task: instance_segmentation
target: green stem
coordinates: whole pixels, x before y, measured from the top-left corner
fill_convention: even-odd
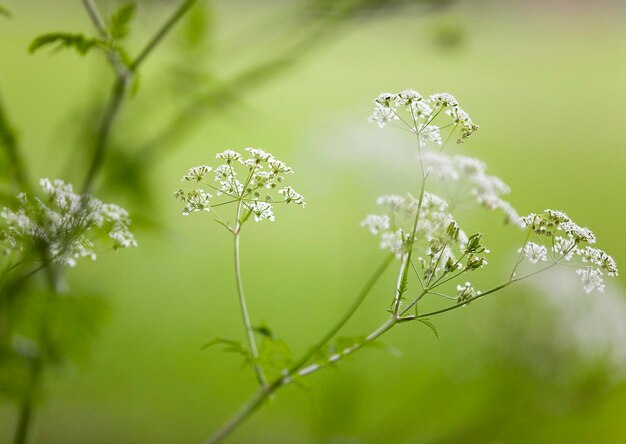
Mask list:
[[[118,114],[127,92],[130,80],[130,78],[124,77],[118,77],[114,84],[112,92],[96,137],[96,139],[93,156],[89,166],[88,172],[84,181],[82,189],[84,194],[90,193],[96,176],[102,165],[104,160],[113,124]]]
[[[150,40],[145,47],[136,58],[130,67],[130,71],[136,71],[139,66],[143,63],[148,56],[175,25],[198,0],[185,0],[177,9]]]
[[[367,282],[352,304],[340,319],[327,333],[321,340],[312,347],[303,357],[290,367],[289,374],[293,374],[303,366],[330,341],[351,318],[370,292],[371,290],[393,261],[395,257],[392,253],[385,260],[381,265],[374,273]]]
[[[270,385],[260,388],[254,396],[241,408],[239,412],[235,415],[216,432],[207,442],[207,444],[215,444],[220,442],[236,429],[257,410],[265,403],[271,394],[284,384],[284,378],[279,378]]]
[[[246,332],[249,349],[252,357],[253,365],[257,378],[262,387],[267,387],[267,381],[262,368],[259,362],[259,355],[258,350],[254,336],[254,331],[252,327],[244,293],[242,276],[241,275],[239,238],[241,238],[238,231],[234,236],[234,247],[235,269],[237,287],[241,312]]]
[[[39,355],[31,360],[29,371],[29,382],[27,392],[23,398],[20,406],[18,419],[13,444],[24,444],[28,442],[31,430],[35,408],[34,407],[36,392],[40,386],[43,375],[44,365],[43,359]]]
[[[16,136],[6,114],[1,98],[0,99],[0,143],[4,148],[8,159],[12,166],[11,171],[15,184],[19,187],[21,191],[27,192],[30,191],[30,184],[25,166],[19,149]]]
[[[398,277],[398,281],[394,300],[393,313],[396,317],[398,315],[401,305],[404,288],[407,278],[408,266],[411,262],[412,253],[420,215],[424,197],[426,181],[429,175],[423,175],[418,203],[418,204],[410,239],[409,240],[408,251],[403,258],[403,260]]]
[[[25,393],[21,401],[13,444],[26,444],[29,440],[32,429],[33,419],[35,411],[35,404],[37,393],[41,387],[46,361],[46,343],[49,339],[49,299],[50,295],[46,295],[41,319],[38,326],[38,348],[37,353],[34,357],[30,359],[29,374],[29,383]],[[44,265],[51,295],[56,294],[59,290],[59,277],[58,272],[51,263],[49,256],[46,252],[41,252],[46,261]]]
[[[268,385],[259,389],[255,395],[242,407],[240,411],[236,414],[207,441],[207,444],[215,444],[220,442],[240,426],[257,410],[262,406],[272,393],[281,387],[289,384],[292,380],[292,376],[297,373],[288,372],[287,374],[278,378]],[[336,362],[343,357],[356,351],[369,343],[373,342],[399,322],[396,318],[392,317],[369,335],[362,342],[358,343],[339,354],[331,356],[326,363],[314,364],[304,368],[297,372],[298,376],[303,377],[313,373],[323,368],[328,364]]]
[[[313,364],[301,369],[297,372],[297,376],[303,377],[313,373],[327,366],[327,365],[336,363],[341,359],[361,349],[365,346],[373,342],[400,322],[401,320],[395,316],[391,316],[388,320],[367,336],[364,340],[344,349],[344,350],[329,357],[326,362]]]

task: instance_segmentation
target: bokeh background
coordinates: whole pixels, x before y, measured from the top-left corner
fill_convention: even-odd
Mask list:
[[[411,138],[392,128],[382,130],[367,122],[373,97],[382,92],[412,88],[426,94],[445,91],[455,94],[481,128],[471,141],[452,150],[483,159],[513,190],[509,200],[522,214],[557,207],[595,231],[601,245],[621,264],[626,263],[625,216],[626,7],[619,1],[462,1],[454,2],[366,1],[202,1],[144,66],[136,94],[124,107],[114,131],[112,150],[95,194],[130,210],[140,248],[101,255],[96,262],[84,260],[67,275],[73,293],[103,301],[105,316],[88,351],[72,363],[49,371],[37,416],[35,443],[200,443],[255,391],[255,380],[238,356],[200,347],[214,336],[244,339],[235,292],[230,236],[203,214],[184,218],[172,194],[189,166],[210,162],[218,151],[254,146],[273,152],[296,170],[291,182],[307,199],[307,209],[279,209],[276,222],[250,225],[242,235],[243,270],[253,322],[267,324],[299,355],[339,317],[370,273],[384,259],[375,239],[357,225],[380,194],[414,191],[419,181]],[[229,439],[234,443],[295,443],[626,442],[626,300],[623,277],[610,280],[606,293],[582,295],[567,273],[544,276],[434,320],[442,336],[438,341],[426,327],[409,324],[393,330],[383,341],[397,352],[370,349],[283,391]],[[92,31],[80,1],[4,0],[13,16],[0,18],[0,92],[34,176],[79,180],[84,170],[84,156],[112,80],[106,61],[96,53],[81,57],[72,52],[27,54],[27,47],[35,36],[52,30]],[[504,280],[524,235],[492,214],[467,212],[457,216],[470,229],[481,229],[492,252],[490,265],[472,278],[477,288],[487,288]],[[387,273],[343,335],[368,333],[385,319],[394,283],[394,272]],[[129,47],[137,50],[177,2],[141,0]],[[0,405],[0,442],[10,442],[16,416],[14,402],[7,396]],[[106,12],[117,6],[114,1],[99,3]]]

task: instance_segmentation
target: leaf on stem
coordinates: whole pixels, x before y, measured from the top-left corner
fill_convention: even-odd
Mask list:
[[[252,357],[247,349],[243,347],[242,342],[224,338],[219,337],[205,343],[201,348],[201,350],[204,350],[214,346],[222,346],[222,351],[230,353],[235,353],[241,355],[244,359],[246,364],[251,364],[253,361]]]
[[[427,318],[417,318],[416,320],[425,325],[432,331],[438,340],[440,339],[440,335],[438,330],[434,323]]]
[[[40,35],[33,40],[28,49],[31,54],[46,46],[54,45],[56,50],[68,48],[75,49],[80,55],[84,55],[94,47],[103,43],[100,40],[86,37],[82,34],[59,32],[53,32]]]
[[[112,40],[117,41],[125,39],[130,34],[130,26],[135,16],[136,8],[136,3],[132,1],[123,4],[114,12],[109,21],[108,29]]]

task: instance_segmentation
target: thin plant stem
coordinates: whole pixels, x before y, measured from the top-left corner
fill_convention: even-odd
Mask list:
[[[21,401],[19,409],[18,418],[13,443],[16,444],[26,444],[29,440],[30,433],[32,429],[33,418],[35,411],[35,400],[37,389],[40,387],[44,369],[44,361],[39,355],[31,360],[29,370],[29,381],[27,391]]]
[[[266,402],[270,395],[283,385],[284,385],[284,378],[279,378],[269,385],[264,387],[261,387],[253,397],[226,423],[207,441],[207,444],[215,444],[220,442],[241,425],[247,419],[254,413]]]
[[[290,367],[289,373],[293,374],[303,366],[331,340],[352,317],[356,311],[361,305],[374,286],[387,269],[394,259],[394,255],[390,254],[376,270],[366,283],[349,308],[339,320],[327,333],[321,340],[312,347],[309,350],[303,357]]]
[[[89,193],[93,187],[95,179],[104,161],[112,128],[131,84],[136,70],[169,32],[197,0],[186,0],[160,28],[137,57],[130,65],[126,66],[117,52],[111,49],[107,50],[107,56],[115,72],[116,77],[107,106],[96,136],[93,155],[82,187],[83,193]],[[93,0],[83,0],[84,5],[97,31],[104,40],[109,41],[110,36],[105,23],[98,9]]]
[[[0,98],[0,144],[4,149],[9,160],[12,166],[11,172],[12,171],[14,182],[21,190],[26,192],[30,191],[30,184],[22,156],[20,152],[16,136],[6,114],[1,97]]]
[[[45,344],[48,339],[49,333],[49,326],[48,299],[51,295],[46,295],[44,308],[41,319],[38,326],[38,336],[39,348],[36,355],[30,359],[29,366],[29,383],[25,393],[21,400],[13,443],[16,444],[26,444],[29,440],[32,429],[33,420],[35,412],[35,405],[37,393],[41,386],[45,370],[46,359],[45,352]],[[47,281],[50,288],[51,294],[57,294],[59,285],[59,274],[52,264],[51,260],[47,251],[41,251],[45,261],[43,267],[46,271]]]
[[[235,270],[236,280],[240,306],[248,343],[252,359],[253,367],[258,380],[262,387],[267,387],[267,381],[262,367],[259,362],[259,355],[258,350],[254,336],[254,332],[248,311],[243,286],[243,282],[241,274],[240,257],[240,235],[238,231],[234,234],[234,248]]]
[[[138,67],[142,64],[149,55],[174,26],[188,11],[198,0],[187,0],[181,4],[150,40],[134,61],[130,66],[131,71],[136,71]]]
[[[126,95],[129,85],[129,80],[124,77],[118,77],[114,84],[104,115],[97,133],[92,160],[91,160],[88,171],[83,183],[82,189],[83,195],[91,192],[96,177],[103,163],[108,145],[112,127]]]

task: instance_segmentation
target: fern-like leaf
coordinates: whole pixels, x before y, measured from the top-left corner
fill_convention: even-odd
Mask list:
[[[44,47],[54,45],[58,49],[70,48],[76,50],[80,55],[84,55],[94,47],[99,45],[101,43],[98,39],[88,38],[81,34],[77,34],[61,32],[53,32],[41,35],[35,38],[28,49],[31,54]]]
[[[427,318],[417,318],[418,321],[430,328],[438,340],[440,339],[439,331],[432,321],[431,321]]]
[[[130,26],[134,18],[136,10],[136,3],[132,1],[122,5],[114,12],[109,21],[109,30],[112,40],[117,41],[122,40],[127,37],[130,32]]]

